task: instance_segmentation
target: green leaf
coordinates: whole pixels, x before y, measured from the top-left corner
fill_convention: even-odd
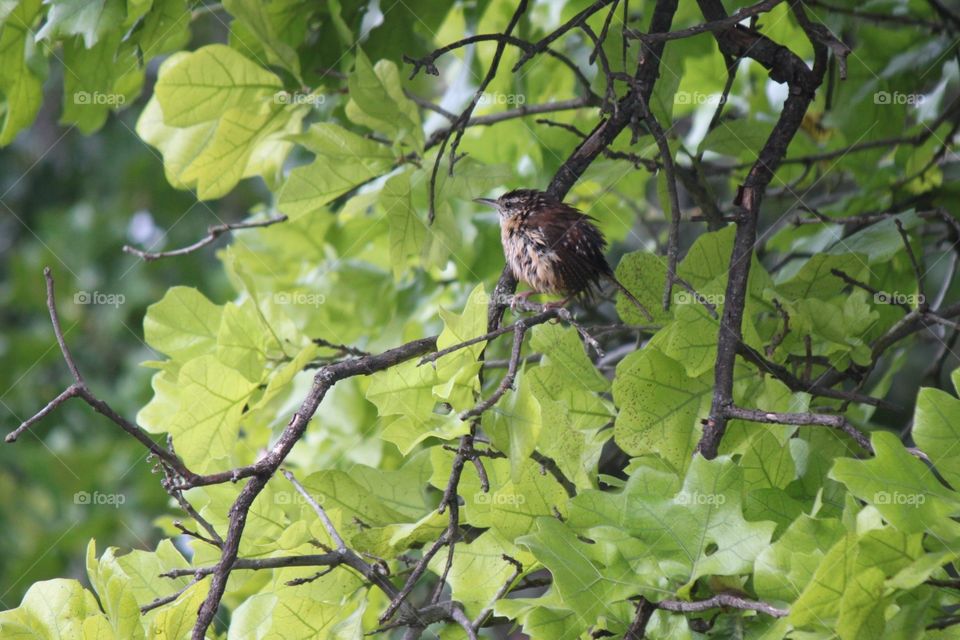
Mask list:
[[[728,268],[733,244],[734,229],[729,226],[718,231],[702,234],[691,247],[678,267],[679,274],[685,279],[701,294],[724,293],[723,281],[713,282],[719,278],[726,279],[725,275]]]
[[[791,608],[789,618],[790,622],[798,627],[819,623],[824,626],[829,626],[830,622],[836,618],[840,610],[841,599],[854,575],[854,568],[857,555],[856,534],[847,534],[835,543],[822,559],[809,582]]]
[[[454,556],[453,564],[447,576],[447,580],[452,590],[453,598],[462,603],[469,617],[473,619],[487,606],[493,604],[496,593],[515,572],[515,567],[503,558],[505,554],[520,562],[526,570],[534,564],[534,557],[494,530],[488,530],[468,544],[458,545],[460,549]],[[431,570],[438,575],[442,574],[446,560],[446,554],[441,553],[434,556],[429,565]]]
[[[845,484],[854,496],[872,505],[893,525],[906,532],[919,532],[928,531],[951,539],[960,534],[956,523],[950,518],[960,513],[960,500],[956,494],[941,485],[928,467],[909,453],[894,434],[886,432],[875,432],[871,437],[876,456],[868,460],[836,459],[829,477]]]
[[[100,559],[102,573],[105,565],[116,575],[123,574],[129,582],[127,587],[133,595],[137,603],[142,606],[160,597],[167,596],[186,586],[191,578],[185,577],[173,579],[161,577],[160,573],[175,569],[184,569],[190,566],[170,540],[162,540],[153,551],[141,550],[137,549],[120,554],[117,548],[108,548]]]
[[[749,489],[769,487],[783,489],[796,478],[796,468],[789,447],[785,446],[771,433],[764,431],[751,440],[748,448],[740,463],[743,469],[745,486]]]
[[[759,121],[755,118],[746,118],[731,121],[727,120],[721,120],[720,124],[706,135],[699,147],[698,153],[709,151],[722,155],[749,161],[755,160],[759,149],[763,147],[773,128],[773,123]]]
[[[840,605],[840,613],[837,626],[837,632],[842,640],[868,640],[882,636],[885,627],[884,610],[888,602],[884,596],[885,590],[883,572],[876,568],[870,568],[854,576],[844,593]]]
[[[257,174],[251,170],[251,159],[261,144],[275,134],[298,129],[304,114],[302,109],[289,110],[272,105],[263,104],[258,112],[251,111],[248,107],[232,108],[224,112],[218,121],[211,138],[205,142],[203,149],[186,165],[177,179],[196,188],[198,197],[202,200],[219,198],[230,192],[242,178]],[[282,143],[281,151],[282,155],[292,146],[288,143]]]
[[[839,520],[832,518],[815,518],[808,515],[799,515],[776,542],[762,550],[757,557],[754,570],[754,583],[757,594],[763,599],[788,603],[793,602],[811,581],[826,554],[845,533]]]
[[[266,374],[264,367],[268,342],[275,342],[270,336],[256,305],[250,298],[240,304],[228,303],[222,308],[222,316],[217,338],[216,354],[219,361],[243,374],[250,382],[260,382]]]
[[[740,470],[728,456],[722,456],[710,462],[698,456],[693,459],[682,487],[672,498],[661,489],[649,489],[650,484],[665,488],[663,475],[643,467],[635,471],[620,494],[597,491],[582,492],[572,502],[569,524],[595,540],[602,537],[621,547],[624,555],[647,584],[657,584],[660,576],[678,584],[680,597],[687,597],[697,578],[708,575],[728,576],[750,573],[754,560],[769,543],[775,525],[771,522],[747,522],[743,516],[741,500],[743,485]],[[633,537],[624,541],[620,531]]]
[[[190,34],[190,13],[186,0],[152,0],[152,5],[149,12],[145,16],[139,40],[139,46],[145,58],[150,58],[184,48],[189,40]]]
[[[18,608],[0,612],[0,637],[12,640],[30,640],[36,638],[83,638],[82,629],[87,628],[87,621],[93,618],[99,618],[109,627],[93,595],[76,580],[57,579],[34,583],[28,590]]]
[[[269,3],[265,3],[255,0],[224,0],[223,5],[226,10],[255,35],[256,39],[262,46],[267,56],[267,63],[284,67],[302,84],[300,76],[300,61],[296,51],[286,42],[281,38],[271,18]]]
[[[411,360],[372,375],[366,394],[367,399],[376,405],[380,416],[397,415],[404,415],[416,420],[423,420],[432,413],[436,402],[433,395],[433,388],[438,382],[437,372],[432,366],[426,365],[420,366],[418,360]]]
[[[707,405],[713,388],[709,382],[687,376],[682,365],[654,348],[633,352],[618,365],[613,387],[613,399],[620,408],[614,428],[614,437],[618,445],[630,455],[656,454],[676,468],[683,469],[688,465],[700,433],[697,421]]]
[[[149,638],[183,638],[189,636],[196,622],[197,611],[207,596],[210,585],[210,581],[204,580],[193,585],[183,593],[171,604],[157,611],[157,615],[152,619],[148,633]]]
[[[42,80],[31,63],[31,59],[36,57],[31,26],[41,10],[40,0],[28,0],[17,3],[16,8],[8,15],[4,17],[0,34],[0,92],[3,98],[3,118],[0,130],[0,146],[5,146],[12,142],[17,133],[32,123],[40,107],[42,100]]]
[[[490,434],[491,441],[499,450],[507,453],[511,464],[511,479],[518,482],[530,456],[536,448],[543,428],[543,422],[541,418],[541,406],[532,393],[525,374],[521,372],[514,383],[515,390],[501,399],[496,406],[484,414],[482,423],[485,432]],[[552,438],[559,434],[551,434]]]
[[[692,378],[697,378],[713,370],[716,359],[717,337],[719,330],[719,320],[715,319],[703,305],[697,302],[688,294],[682,296],[674,294],[675,314],[676,319],[670,326],[658,333],[655,339],[655,343],[665,355],[683,364],[686,374]]]
[[[214,352],[221,323],[222,308],[214,304],[194,288],[177,286],[170,288],[161,300],[148,307],[144,320],[144,334],[146,342],[153,348],[166,354],[173,358],[185,361],[192,357]]]
[[[960,453],[956,449],[960,440],[960,400],[941,390],[930,388],[921,388],[918,395],[912,433],[916,443],[930,458],[939,473],[954,487],[960,487]],[[960,389],[960,368],[953,372],[952,378],[955,388]]]
[[[510,461],[502,459],[484,459],[484,466],[488,476],[490,492],[483,492],[476,474],[465,470],[461,480],[459,493],[464,499],[462,510],[464,521],[474,526],[494,529],[509,541],[533,530],[537,519],[542,516],[552,518],[558,513],[562,516],[566,513],[568,497],[560,483],[549,473],[542,473],[539,464],[529,459],[525,461],[518,480],[513,480]],[[441,489],[446,486],[453,454],[434,446],[431,450],[431,460],[434,471],[430,484]]]
[[[607,391],[611,385],[599,372],[587,356],[584,345],[576,331],[570,327],[562,327],[558,324],[551,323],[535,326],[532,331],[531,347],[534,351],[543,353],[545,357],[541,367],[552,366],[569,381],[575,381],[577,385],[588,391],[599,392]]]
[[[84,133],[91,133],[102,127],[110,110],[118,110],[136,97],[142,85],[143,73],[133,47],[121,46],[121,35],[112,33],[101,39],[92,48],[84,48],[79,38],[64,42],[62,55],[65,65],[71,70],[64,78],[64,105],[61,123],[74,124]]]
[[[797,273],[788,280],[777,284],[777,294],[789,300],[805,300],[811,298],[827,300],[842,292],[847,285],[844,281],[830,272],[834,269],[841,270],[851,277],[862,282],[870,279],[866,256],[853,253],[847,253],[836,255],[820,253],[813,256],[806,261]]]
[[[233,49],[224,45],[215,44],[203,47],[194,52],[178,56],[176,61],[163,65],[156,84],[155,92],[163,113],[163,121],[167,126],[186,127],[217,119],[235,107],[256,113],[260,104],[282,89],[282,83],[276,75],[264,69]]]
[[[336,603],[324,603],[288,590],[277,593],[260,593],[244,601],[235,614],[236,618],[230,626],[227,640],[253,640],[261,638],[304,639],[309,638],[352,638],[356,635],[340,636],[337,630],[341,623],[353,612],[354,608]]]
[[[164,121],[164,115],[155,93],[143,109],[136,125],[136,132],[144,141],[158,149],[163,156],[163,166],[166,179],[173,186],[180,189],[186,189],[194,187],[182,178],[183,173],[202,151],[212,137],[217,125],[214,120],[185,128],[169,127]],[[176,53],[165,60],[161,65],[161,72],[170,65],[174,65],[187,54]]]
[[[549,403],[558,403],[562,406],[570,421],[570,427],[579,430],[595,430],[609,423],[614,414],[611,404],[602,397],[598,391],[589,389],[593,376],[582,378],[570,377],[570,370],[561,364],[553,364],[551,360],[541,360],[540,366],[525,368],[524,378],[529,384],[533,396],[543,405]]]
[[[590,545],[579,539],[569,527],[553,518],[539,518],[532,533],[518,539],[517,544],[528,549],[550,572],[554,583],[550,590],[555,591],[561,602],[575,613],[581,622],[581,626],[591,626],[602,616],[616,615],[613,604],[626,598],[633,594],[633,587],[628,579],[611,579],[604,575],[605,569],[601,554],[602,550],[596,545]]]
[[[111,549],[107,551],[102,560],[97,560],[96,555],[95,541],[91,540],[88,544],[86,562],[88,579],[99,598],[115,637],[139,640],[144,637],[144,631],[140,620],[141,616],[129,579],[116,563]]]
[[[356,478],[353,470],[349,473],[337,470],[320,471],[303,480],[304,485],[321,504],[338,526],[340,534],[355,544],[364,545],[378,541],[381,537],[378,530],[396,524],[415,522],[431,513],[432,507],[424,498],[423,490],[429,477],[429,467],[424,465],[428,459],[424,457],[417,464],[409,464],[399,471],[384,471],[362,465],[354,467],[358,471]],[[389,547],[363,547],[373,553],[389,553]],[[397,530],[392,528],[386,542],[390,542]],[[402,541],[404,536],[395,536]]]
[[[838,239],[842,237],[842,242],[837,242],[828,253],[841,255],[846,253],[864,255],[868,257],[871,264],[877,264],[889,261],[899,254],[904,253],[904,246],[903,239],[898,230],[896,224],[898,220],[905,230],[911,230],[922,224],[922,219],[913,212],[912,211],[883,219],[860,230],[848,236],[843,237],[840,230],[836,231]]]
[[[374,67],[361,49],[357,46],[354,73],[350,74],[348,81],[350,99],[346,107],[347,116],[356,123],[387,134],[397,142],[405,142],[413,146],[415,150],[422,150],[424,140],[417,106],[404,95],[396,64],[387,60],[380,60]]]
[[[432,240],[423,217],[414,206],[412,201],[410,173],[405,172],[389,178],[384,187],[380,202],[384,208],[389,226],[390,256],[395,279],[399,279],[404,273],[408,256],[419,256],[429,250]]]
[[[616,277],[644,306],[653,316],[656,323],[665,323],[671,318],[671,314],[662,308],[663,285],[666,277],[667,267],[665,260],[656,254],[646,251],[638,251],[624,255],[616,269]],[[617,314],[626,322],[634,324],[645,324],[649,321],[630,300],[620,293],[617,297]]]
[[[45,25],[37,34],[37,39],[53,40],[75,35],[82,37],[86,48],[91,49],[106,34],[119,28],[125,17],[125,0],[50,0],[50,7]]]
[[[598,428],[587,430],[577,421],[565,402],[546,399],[534,390],[534,394],[540,405],[541,423],[549,425],[549,437],[540,437],[536,448],[555,462],[564,475],[580,488],[596,487],[597,467],[604,444],[609,438],[609,431],[603,432]],[[602,420],[605,424],[609,419],[609,414]],[[532,370],[530,376],[539,370]]]
[[[477,395],[480,390],[479,372],[481,364],[477,361],[486,344],[485,341],[456,351],[440,358],[434,364],[440,384],[433,388],[435,397],[448,403],[458,412],[471,408],[475,404]],[[476,286],[470,295],[464,307],[463,313],[459,315],[442,308],[439,312],[445,327],[437,339],[437,349],[441,350],[477,337],[486,333],[486,312],[488,297],[484,291],[484,286],[481,284]]]
[[[173,437],[177,451],[191,469],[200,472],[210,469],[218,458],[228,457],[234,449],[239,432],[239,422],[247,402],[257,384],[248,380],[237,371],[224,365],[211,354],[190,360],[180,370],[178,380],[179,409],[171,419],[168,430]]]
[[[290,215],[315,211],[336,198],[373,178],[389,170],[394,160],[389,148],[359,136],[334,124],[325,123],[313,125],[304,135],[294,138],[317,156],[312,163],[295,169],[291,172],[280,194],[279,208]]]

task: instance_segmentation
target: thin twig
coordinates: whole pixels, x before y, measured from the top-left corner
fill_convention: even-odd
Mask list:
[[[198,250],[212,243],[223,234],[237,230],[271,226],[288,220],[287,215],[281,214],[267,220],[259,221],[231,223],[226,223],[210,226],[207,235],[191,245],[177,249],[163,252],[150,252],[138,249],[130,245],[124,245],[122,249],[125,253],[137,256],[147,262],[169,257],[183,256]]]
[[[627,36],[647,42],[660,42],[688,38],[703,33],[723,30],[737,25],[747,18],[770,11],[784,0],[765,0],[752,6],[739,9],[730,16],[719,19],[713,20],[681,30],[663,33],[643,33],[632,29],[627,31]]]
[[[920,265],[912,247],[909,236],[899,218],[895,218],[894,222],[903,242],[915,276],[919,294],[919,301],[918,308],[924,311],[927,307],[924,292],[923,275]]]
[[[491,604],[481,611],[471,624],[471,626],[474,630],[478,630],[493,611],[493,607],[496,602],[506,596],[517,579],[523,572],[523,565],[516,559],[506,554],[502,554],[501,558],[506,562],[513,566],[514,570],[510,577],[504,583],[491,600]]]
[[[288,469],[281,469],[280,471],[302,496],[313,509],[323,524],[333,542],[338,550],[343,550],[347,548],[344,541],[336,529],[323,508],[310,494]]]
[[[478,416],[497,403],[502,396],[513,386],[518,370],[518,365],[521,355],[522,342],[527,330],[527,325],[521,319],[515,325],[513,346],[507,372],[498,387],[492,395],[479,403],[473,408],[463,412],[458,416],[462,420],[467,420],[474,416]]]
[[[74,379],[74,383],[37,413],[6,437],[6,442],[13,442],[25,431],[69,398],[78,397],[82,399],[96,411],[102,414],[141,443],[158,459],[188,481],[197,477],[177,456],[157,444],[145,430],[122,417],[105,402],[97,398],[89,391],[76,363],[65,340],[56,306],[54,280],[50,268],[46,267],[43,271],[46,283],[46,301],[55,336],[62,355]]]
[[[444,153],[451,136],[453,139],[450,148],[449,171],[451,175],[457,158],[456,153],[465,131],[468,122],[486,88],[496,75],[506,44],[504,40],[498,40],[493,58],[487,73],[477,88],[469,103],[441,140],[430,176],[428,190],[428,220],[431,225],[436,217],[436,180]],[[506,36],[510,35],[527,8],[528,0],[520,0],[516,9],[504,32]]]
[[[766,354],[768,358],[772,357],[778,347],[786,337],[790,330],[789,322],[790,318],[788,313],[778,299],[774,298],[772,301],[778,314],[782,320],[782,328],[774,334],[769,345],[766,348]]]
[[[195,576],[192,580],[182,588],[167,596],[159,597],[139,608],[141,615],[145,614],[152,610],[175,601],[185,592],[200,581],[201,577],[199,576]]]

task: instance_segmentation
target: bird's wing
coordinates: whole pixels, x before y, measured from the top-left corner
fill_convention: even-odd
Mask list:
[[[565,288],[575,294],[587,290],[602,277],[612,273],[604,257],[606,241],[602,233],[593,223],[592,218],[565,204],[558,206],[546,207],[533,212],[529,215],[527,223],[541,230],[546,251],[552,251],[557,254],[556,267]]]

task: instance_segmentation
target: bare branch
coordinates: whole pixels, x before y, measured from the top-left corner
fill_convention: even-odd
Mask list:
[[[628,30],[627,35],[632,38],[639,39],[645,42],[660,42],[686,38],[708,32],[719,31],[737,25],[748,18],[770,11],[784,0],[765,0],[752,6],[739,9],[730,16],[716,19],[691,27],[673,32],[644,34],[635,30]]]
[[[122,248],[124,252],[138,257],[148,262],[164,258],[181,256],[189,254],[202,248],[212,243],[223,234],[237,230],[271,226],[288,220],[287,215],[281,214],[266,220],[258,221],[219,224],[208,227],[207,235],[191,245],[174,250],[162,252],[150,252],[138,249],[130,245],[126,245]]]
[[[44,271],[46,286],[48,310],[58,345],[75,382],[37,413],[22,424],[4,439],[9,443],[14,442],[22,433],[51,412],[58,406],[72,397],[80,397],[96,411],[105,416],[141,443],[157,458],[187,480],[191,480],[197,477],[177,456],[157,444],[146,431],[117,414],[107,403],[95,397],[88,389],[65,340],[55,302],[54,280],[50,268],[46,267]]]
[[[844,432],[857,442],[867,452],[873,453],[872,446],[865,435],[840,415],[808,413],[783,413],[741,408],[736,406],[729,406],[725,411],[725,417],[761,423],[806,426],[825,426],[837,429]]]
[[[521,319],[515,325],[513,346],[507,372],[500,384],[492,395],[469,410],[463,412],[458,416],[462,420],[467,420],[473,417],[478,416],[497,403],[502,396],[512,387],[518,371],[518,365],[521,355],[522,342],[527,330],[527,324]]]
[[[740,207],[725,295],[725,303],[719,332],[715,368],[715,386],[710,415],[697,448],[707,459],[715,458],[726,427],[727,409],[733,406],[733,385],[735,357],[742,340],[742,324],[746,299],[747,284],[756,240],[760,205],[767,187],[786,153],[788,145],[797,132],[823,78],[825,51],[816,49],[813,69],[789,49],[753,31],[736,26],[713,32],[722,52],[731,58],[750,57],[767,68],[771,79],[789,84],[790,92],[779,118],[738,192],[735,204]],[[726,11],[719,0],[697,0],[703,14],[709,22],[727,19]]]
[[[775,618],[785,617],[789,614],[788,610],[775,607],[767,603],[753,600],[737,595],[729,593],[722,593],[707,599],[698,601],[664,600],[655,604],[657,608],[670,611],[686,613],[697,613],[720,607],[725,607],[743,610],[756,611]]]

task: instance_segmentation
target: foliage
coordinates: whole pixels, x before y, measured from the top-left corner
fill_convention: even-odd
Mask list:
[[[114,110],[136,115],[135,132],[161,159],[166,182],[204,202],[221,203],[256,182],[263,196],[231,230],[235,241],[217,250],[219,286],[185,268],[176,285],[150,299],[142,321],[153,395],[139,409],[128,433],[150,433],[170,508],[151,510],[163,538],[155,547],[126,552],[107,530],[87,548],[85,578],[35,581],[18,605],[0,613],[2,638],[360,638],[373,631],[452,638],[502,635],[515,626],[530,638],[621,637],[909,638],[950,633],[957,601],[960,370],[956,368],[958,231],[954,149],[960,76],[954,52],[960,17],[938,2],[900,1],[846,9],[817,4],[761,2],[756,31],[715,15],[720,2],[594,3],[373,3],[235,0],[195,7],[180,0],[24,0],[0,3],[2,145],[36,120],[46,85],[63,85],[62,122],[96,138]],[[478,213],[472,198],[513,187],[549,187],[594,216],[612,243],[617,276],[655,315],[649,325],[625,297],[574,306],[575,314],[516,312],[493,324],[507,288],[496,220]],[[76,314],[78,283],[58,272],[57,316]],[[434,51],[469,34],[511,32],[510,47],[495,39]],[[132,253],[167,264],[195,258],[148,248]],[[713,27],[644,42],[647,33],[696,27],[707,19]],[[206,19],[225,26],[224,43],[196,26]],[[591,130],[602,139],[592,156],[576,145]],[[83,431],[111,428],[97,415]],[[90,393],[114,405],[109,387]]]

